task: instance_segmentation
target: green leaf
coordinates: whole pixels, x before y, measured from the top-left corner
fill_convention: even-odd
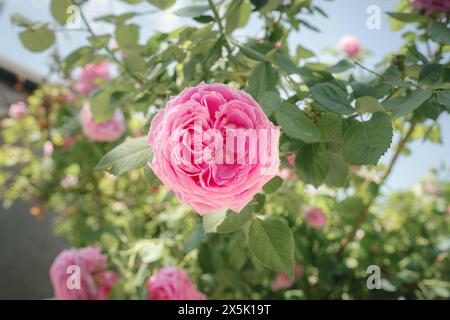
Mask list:
[[[202,218],[203,222],[203,226],[205,233],[216,233],[218,227],[224,220],[226,218],[227,210],[221,210],[221,211],[213,213],[204,214]]]
[[[298,59],[306,59],[315,56],[314,52],[300,45],[298,47],[297,45],[296,55]]]
[[[251,74],[249,80],[247,90],[259,103],[264,93],[268,91],[274,91],[276,85],[278,81],[278,75],[276,71],[272,66],[270,62],[265,62],[257,65]]]
[[[276,176],[269,181],[263,186],[263,190],[266,194],[270,194],[276,192],[283,183],[283,179],[280,177],[278,176]]]
[[[399,21],[413,23],[422,23],[427,21],[427,17],[418,13],[411,13],[393,12],[387,12],[388,15],[393,18]]]
[[[135,24],[131,24],[127,25],[121,25],[117,26],[116,32],[115,34],[118,45],[122,48],[133,48],[138,44],[139,36],[139,26]]]
[[[144,169],[144,173],[148,183],[152,186],[158,185],[162,185],[162,183],[149,166],[145,166]]]
[[[354,67],[354,64],[350,62],[347,60],[341,60],[336,64],[328,68],[327,71],[331,73],[341,73],[350,69]]]
[[[232,233],[242,228],[251,218],[253,213],[251,205],[247,205],[244,209],[243,208],[239,214],[231,210],[228,210],[224,219],[216,228],[216,232],[220,234]]]
[[[432,40],[437,43],[445,45],[449,45],[450,43],[450,30],[447,26],[447,25],[431,19],[428,25],[428,33]]]
[[[194,17],[202,15],[207,11],[211,9],[208,5],[199,5],[195,6],[190,6],[178,9],[172,13],[176,14],[175,15],[183,17]]]
[[[129,139],[116,147],[106,154],[105,154],[95,168],[101,170],[105,170],[110,172],[117,176],[121,175],[130,170],[143,167],[152,160],[152,152],[150,147],[146,142],[146,137]]]
[[[274,10],[282,4],[283,0],[271,0],[266,2],[268,3],[266,4],[260,9],[260,13],[263,15],[268,13]]]
[[[94,120],[98,123],[103,123],[109,120],[115,112],[116,108],[111,102],[112,98],[112,92],[108,88],[106,89],[100,90],[95,93],[91,100],[91,105],[92,113]]]
[[[382,104],[378,102],[379,101],[374,98],[369,96],[366,96],[356,99],[356,105],[355,103],[357,113],[360,114],[369,113],[384,112],[385,110]]]
[[[419,82],[423,84],[433,84],[439,81],[443,75],[444,73],[444,66],[436,63],[427,63],[422,66],[419,76]]]
[[[251,204],[253,211],[257,213],[261,211],[263,208],[265,204],[265,194],[261,193],[259,193],[255,195],[253,200],[251,203]]]
[[[387,151],[392,141],[393,131],[390,119],[384,112],[378,112],[373,114],[369,121],[355,123],[347,128],[344,133],[342,141],[343,145],[343,152],[344,158],[350,165],[366,165],[371,164],[375,165],[383,154]]]
[[[296,106],[287,102],[283,102],[280,107],[275,114],[278,124],[281,125],[283,133],[295,139],[298,139],[309,143],[313,142],[322,141],[322,133],[313,121],[307,117],[305,113]]]
[[[268,220],[254,219],[249,230],[248,242],[250,250],[261,263],[267,267],[276,271],[283,272],[294,278],[294,237],[289,227],[284,223],[275,219],[266,219]]]
[[[354,113],[354,109],[351,106],[346,93],[340,88],[330,83],[320,83],[315,85],[311,89],[311,94],[314,100],[315,100],[324,108],[329,111],[341,114],[348,115]]]
[[[69,16],[67,12],[67,8],[72,5],[73,5],[71,0],[52,0],[50,5],[50,9],[53,16],[57,22],[61,25],[65,25]]]
[[[413,92],[408,97],[404,98],[399,98],[385,101],[383,104],[384,108],[389,111],[392,111],[393,118],[397,118],[403,116],[404,116],[413,111],[419,107],[427,100],[432,96],[433,90],[429,89],[418,89]]]
[[[342,126],[342,118],[338,115],[334,113],[324,113],[319,119],[317,123],[317,126],[321,132],[321,141],[328,141],[332,139],[339,130],[341,130]]]
[[[346,186],[348,180],[349,172],[349,166],[345,161],[342,154],[341,150],[334,152],[328,150],[329,163],[329,169],[326,177],[324,183],[332,187],[338,188]]]
[[[298,69],[294,62],[292,61],[290,55],[284,52],[278,51],[275,54],[274,59],[277,65],[284,71],[289,74],[297,73]]]
[[[204,24],[206,24],[214,21],[214,18],[212,16],[208,15],[203,15],[195,17],[193,19],[198,22]]]
[[[269,61],[268,58],[265,57],[265,55],[251,48],[241,44],[237,44],[240,49],[240,50],[244,55],[253,60],[258,61],[265,62]]]
[[[106,34],[107,35],[92,36],[88,37],[89,42],[97,49],[99,49],[103,48],[107,46],[109,42],[111,37],[110,35]]]
[[[267,91],[269,92],[264,92],[260,100],[260,103],[262,108],[267,116],[269,116],[273,114],[278,109],[282,102],[282,101],[278,93],[271,91]]]
[[[169,8],[175,4],[176,0],[147,0],[147,1],[160,9],[164,10]]]
[[[440,104],[444,105],[445,109],[446,107],[447,112],[450,112],[450,89],[448,90],[443,90],[438,92],[438,100]]]
[[[298,171],[298,175],[306,182],[311,184],[316,187],[320,186],[326,178],[328,173],[330,164],[330,160],[325,146],[323,143],[317,143],[313,144],[309,144],[302,147],[298,152],[296,156],[296,167]]]
[[[251,13],[251,6],[248,2],[241,0],[234,0],[229,7],[225,17],[226,19],[225,29],[227,34],[231,34],[235,29],[243,27],[247,24]]]
[[[32,28],[28,28],[27,30],[23,31],[19,34],[20,39],[23,45],[29,50],[33,52],[39,52],[43,51],[47,49],[53,45],[55,41],[55,36],[54,31],[48,28],[48,25],[45,24],[38,27]]]

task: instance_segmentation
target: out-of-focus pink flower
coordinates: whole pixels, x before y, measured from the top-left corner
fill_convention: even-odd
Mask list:
[[[355,232],[355,237],[357,240],[361,240],[365,235],[365,231],[362,229],[357,229],[356,234]]]
[[[344,52],[350,57],[354,57],[360,53],[361,49],[360,43],[358,39],[354,36],[346,35],[340,39],[339,44],[340,49]]]
[[[11,118],[15,118],[17,119],[22,118],[26,116],[28,112],[28,107],[26,103],[22,102],[17,102],[12,104],[11,104],[9,108],[9,115]]]
[[[450,11],[450,0],[412,0],[412,3],[416,10],[420,11],[424,11],[429,15],[435,13],[439,13],[448,14]]]
[[[317,208],[313,208],[306,213],[306,222],[310,227],[318,229],[322,228],[326,223],[327,219],[326,216],[321,209]]]
[[[291,170],[289,168],[285,168],[280,171],[279,176],[284,180],[288,180],[290,178],[291,174]]]
[[[65,94],[65,101],[71,103],[72,103],[76,101],[76,97],[74,93],[71,90],[67,90]]]
[[[101,85],[102,81],[110,81],[111,77],[108,67],[108,62],[102,62],[95,64],[88,64],[83,67],[80,72],[78,82],[75,86],[76,88],[82,95],[87,96],[94,90],[98,88]]]
[[[63,143],[64,147],[66,150],[70,150],[75,143],[75,142],[79,140],[79,136],[73,135],[74,136],[70,136],[64,139]]]
[[[204,295],[196,289],[185,270],[181,270],[175,267],[166,267],[161,269],[149,279],[147,284],[148,300],[204,300],[206,299]]]
[[[107,121],[103,123],[97,123],[94,118],[92,114],[91,108],[89,104],[85,104],[82,109],[80,113],[80,121],[84,134],[88,139],[92,141],[105,142],[110,142],[114,141],[118,139],[122,136],[126,129],[125,125],[125,121],[123,113],[118,109],[115,112],[111,118]]]
[[[45,157],[51,157],[51,154],[52,156],[54,150],[54,146],[52,142],[48,140],[44,142],[43,147],[43,153]]]
[[[287,157],[288,162],[293,166],[295,166],[295,155],[291,154],[290,153]]]
[[[296,263],[295,266],[295,275],[294,279],[291,279],[286,273],[280,272],[277,273],[275,278],[272,281],[270,285],[271,290],[274,292],[291,288],[293,286],[294,282],[298,280],[302,276],[303,272],[303,270],[302,266],[298,263]]]
[[[95,247],[89,247],[81,249],[67,249],[61,252],[55,259],[50,269],[50,277],[54,290],[55,294],[59,299],[66,300],[106,300],[113,286],[118,280],[117,274],[111,271],[107,270],[107,257],[101,254],[100,249]]]
[[[78,177],[70,174],[71,175],[66,175],[61,181],[61,186],[66,189],[69,188],[71,188],[77,185],[78,183]]]
[[[435,196],[438,196],[440,193],[440,191],[438,187],[437,187],[433,184],[429,182],[426,182],[423,187],[423,191],[428,194]]]
[[[150,165],[156,175],[165,186],[173,190],[181,202],[189,204],[201,215],[225,209],[231,209],[236,212],[240,212],[262,188],[265,183],[278,174],[279,161],[278,144],[280,128],[273,125],[258,104],[249,94],[226,85],[215,83],[211,84],[201,83],[195,87],[186,89],[177,96],[170,99],[165,108],[160,110],[153,120],[146,142],[152,147],[154,157]],[[238,143],[245,139],[253,139],[251,143]],[[239,141],[231,144],[229,140]],[[244,137],[248,133],[249,138]]]
[[[282,42],[283,41],[279,40],[275,42],[275,47],[277,48],[281,48],[282,46]]]

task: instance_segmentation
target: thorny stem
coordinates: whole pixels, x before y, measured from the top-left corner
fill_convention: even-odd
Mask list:
[[[416,123],[413,122],[404,137],[401,138],[398,144],[396,151],[394,155],[391,159],[385,171],[382,176],[376,193],[371,199],[363,208],[353,224],[350,232],[341,240],[339,250],[338,248],[337,256],[340,257],[347,246],[353,239],[357,231],[364,221],[365,221],[369,214],[370,209],[374,203],[375,199],[378,197],[380,188],[385,182],[391,173],[393,168],[397,162],[400,155],[410,138],[415,129]]]

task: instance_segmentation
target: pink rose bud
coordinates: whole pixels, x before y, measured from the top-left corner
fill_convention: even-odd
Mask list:
[[[435,13],[441,13],[446,14],[450,13],[450,1],[448,0],[412,0],[412,4],[416,10],[420,11],[424,11],[425,13],[429,15]]]
[[[63,300],[106,300],[113,286],[118,280],[118,276],[114,272],[107,270],[107,257],[101,254],[100,249],[95,247],[89,247],[81,249],[67,249],[62,251],[55,259],[50,269],[50,277],[56,297]]]
[[[175,267],[166,267],[161,269],[149,279],[147,284],[148,300],[204,300],[206,299],[204,295],[196,289],[185,270],[181,270]]]
[[[15,103],[10,105],[9,110],[9,115],[11,118],[15,118],[17,119],[25,117],[27,115],[28,109],[27,104],[23,102],[17,102]]]
[[[361,49],[359,40],[356,37],[347,35],[341,38],[339,44],[340,49],[344,52],[350,57],[354,57],[360,53]]]
[[[78,82],[75,87],[82,95],[87,96],[94,90],[98,88],[103,81],[110,81],[111,77],[108,67],[108,62],[102,62],[95,64],[88,64],[83,67],[80,72]]]
[[[43,153],[45,157],[51,157],[51,154],[52,156],[54,150],[54,146],[52,142],[48,140],[44,142],[43,147]]]
[[[318,208],[313,208],[315,209],[312,209],[306,213],[306,222],[310,227],[318,229],[322,228],[326,223],[326,217],[322,210]]]
[[[125,121],[123,113],[118,109],[115,112],[111,118],[107,121],[103,123],[97,123],[92,115],[91,108],[89,104],[85,104],[82,109],[80,113],[80,121],[84,135],[91,141],[106,142],[110,142],[114,141],[118,139],[122,136],[126,129],[125,125]]]
[[[66,189],[69,188],[71,188],[77,185],[78,183],[78,177],[74,175],[66,175],[61,181],[61,186]]]
[[[303,273],[303,270],[300,264],[296,262],[295,267],[295,278],[291,279],[287,274],[282,272],[278,272],[276,276],[270,285],[271,290],[274,292],[291,288],[293,285],[295,283],[293,282],[299,280]]]
[[[287,159],[290,165],[291,164],[293,166],[295,166],[295,155],[291,154],[290,153],[287,157]]]
[[[149,165],[165,186],[173,190],[181,202],[189,204],[200,214],[210,213],[225,209],[231,209],[236,212],[241,211],[262,188],[265,183],[278,174],[279,161],[278,146],[280,129],[272,124],[261,108],[250,95],[223,84],[209,84],[201,83],[195,87],[186,89],[177,96],[170,99],[164,109],[160,110],[153,120],[147,138],[148,144],[152,147],[154,157]]]

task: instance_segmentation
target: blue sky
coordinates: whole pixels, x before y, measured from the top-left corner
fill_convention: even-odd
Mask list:
[[[361,41],[363,47],[373,52],[373,56],[367,59],[365,63],[370,66],[377,62],[379,58],[398,49],[402,43],[401,32],[391,32],[385,11],[392,11],[398,0],[342,0],[330,1],[315,1],[330,15],[328,19],[317,16],[308,20],[319,28],[323,32],[317,33],[304,29],[301,33],[293,35],[289,40],[292,46],[300,44],[322,54],[324,48],[336,48],[339,39],[344,35],[349,34],[357,36]],[[51,20],[49,9],[49,0],[6,0],[0,16],[0,58],[5,58],[23,67],[43,76],[47,75],[50,60],[47,53],[33,54],[23,48],[17,36],[18,28],[11,25],[9,16],[13,13],[20,13],[34,20]],[[430,168],[450,163],[450,118],[449,114],[442,114],[439,120],[442,128],[442,137],[445,144],[439,145],[430,143],[415,142],[411,144],[412,157],[402,157],[390,178],[387,185],[392,188],[408,188],[428,173]],[[169,31],[188,23],[192,23],[190,19],[180,18],[168,12],[141,16],[133,21],[142,25],[141,36],[143,40],[156,31]],[[152,7],[147,3],[131,7],[117,0],[90,0],[86,9],[86,16],[92,17],[113,12],[118,13],[124,12],[134,8],[147,11]],[[58,33],[58,44],[60,52],[63,56],[75,48],[86,43],[85,33],[81,32]],[[366,26],[367,15],[366,10],[369,5],[378,5],[382,10],[381,30],[369,30]],[[260,22],[253,18],[246,29],[239,32],[236,36],[258,36]],[[106,24],[94,24],[95,31],[99,33],[112,32]],[[184,0],[178,0],[175,8],[185,6],[188,1]],[[331,60],[332,56],[322,55],[323,60]],[[384,159],[389,158],[389,152]]]

